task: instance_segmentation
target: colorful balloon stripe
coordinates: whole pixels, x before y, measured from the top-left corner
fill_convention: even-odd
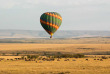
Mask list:
[[[53,33],[45,29],[50,35],[53,35]]]
[[[60,16],[50,13],[46,12],[48,13],[44,13],[47,15],[60,19],[62,22],[62,18]]]
[[[47,22],[44,21],[40,19],[41,24],[42,23],[53,27],[56,28],[56,31],[59,27],[57,25]]]

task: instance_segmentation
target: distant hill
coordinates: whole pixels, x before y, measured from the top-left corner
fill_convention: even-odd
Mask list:
[[[88,31],[84,30],[86,31],[80,30],[72,30],[68,31],[62,30],[60,30],[56,32],[53,37],[56,38],[70,38],[85,37],[109,37],[110,35],[110,31]],[[5,38],[49,38],[49,36],[45,31],[41,31],[27,30],[0,30],[0,39]]]

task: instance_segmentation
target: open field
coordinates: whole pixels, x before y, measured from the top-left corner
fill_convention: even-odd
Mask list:
[[[71,40],[72,39],[68,40],[61,40],[59,44],[57,42],[59,41],[55,40],[54,40],[52,44],[51,41],[53,40],[47,40],[47,44],[46,44],[45,40],[41,40],[41,42],[45,41],[44,42],[45,43],[0,43],[0,58],[3,59],[4,57],[4,60],[1,60],[0,63],[0,74],[110,74],[110,47],[109,41],[110,41],[109,39],[103,39],[99,40],[95,39],[87,40],[89,39],[78,39],[79,41],[78,43],[77,39],[75,40]],[[13,58],[19,58],[24,55],[45,55],[43,54],[47,55],[52,54],[50,55],[57,54],[55,55],[62,54],[82,54],[86,55],[86,57],[80,58],[69,58],[68,57],[69,61],[63,61],[67,58],[63,58],[59,60],[61,61],[56,60],[59,58],[55,58],[55,60],[53,61],[33,60],[35,61],[27,61],[23,59],[24,60],[16,60]],[[105,59],[102,59],[101,56],[104,56],[109,57],[109,58]],[[37,61],[37,63],[35,62]],[[94,42],[95,41],[97,42]],[[95,59],[97,60],[94,60]]]
[[[17,53],[17,52],[21,54],[36,54],[44,52],[56,53],[58,52],[65,53],[69,53],[73,54],[75,53],[90,54],[95,54],[99,55],[97,54],[102,55],[100,54],[104,55],[102,54],[109,55],[110,55],[110,44],[34,44],[30,43],[32,44],[28,44],[24,43],[26,44],[22,43],[23,44],[17,43],[10,43],[12,44],[8,43],[1,43],[0,46],[0,54],[2,55],[3,53],[8,54],[10,54]]]
[[[68,57],[69,61],[64,61],[64,58],[60,59],[58,62],[56,58],[55,61],[44,61],[40,62],[39,60],[36,64],[36,61],[29,61],[19,60],[15,61],[17,60],[10,61],[12,60],[7,60],[0,61],[0,74],[110,74],[110,58],[106,59],[103,59],[103,61],[98,60],[94,60],[95,59],[94,58],[78,58],[79,59],[74,58],[69,58]],[[3,58],[1,55],[0,58]],[[15,56],[16,57],[11,57],[13,58],[17,57]],[[97,59],[99,58],[95,58],[96,59]],[[6,59],[6,57],[4,58]],[[74,59],[74,61],[72,60]],[[89,60],[86,60],[87,59]]]

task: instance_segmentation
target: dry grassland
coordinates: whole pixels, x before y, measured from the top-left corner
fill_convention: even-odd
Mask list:
[[[87,58],[74,59],[76,58],[71,58],[70,61],[64,61],[64,59],[62,59],[59,61],[42,61],[40,64],[39,62],[37,63],[34,61],[29,61],[27,62],[22,60],[20,61],[11,61],[3,60],[5,61],[0,61],[0,74],[110,74],[110,59],[104,59],[103,61],[95,60],[93,59],[95,58],[88,58],[88,61],[84,60]],[[72,61],[73,59],[77,61]]]
[[[11,51],[29,51],[44,52],[44,51],[51,52],[59,52],[74,53],[88,53],[101,52],[101,53],[106,52],[110,52],[110,44],[25,44],[21,43],[23,44],[17,44],[15,43],[9,44],[8,43],[4,44],[6,43],[2,44],[4,43],[0,44],[0,51],[8,51],[6,52]]]
[[[14,61],[8,60],[4,60],[0,61],[0,74],[110,74],[110,57],[109,59],[105,59],[102,61],[98,60],[94,60],[94,58],[89,57],[92,56],[97,56],[95,55],[88,55],[88,60],[84,60],[87,58],[81,58],[77,59],[73,58],[68,58],[71,60],[69,61],[64,61],[64,58],[59,61],[55,60],[56,61],[41,61],[43,62],[38,61],[37,63],[34,61],[15,60],[17,61],[13,60]],[[44,52],[57,52],[74,53],[93,53],[102,52],[100,53],[106,52],[110,52],[110,44],[31,44],[27,43],[29,44],[11,43],[12,44],[5,43],[1,43],[0,46],[0,53],[2,54],[4,52],[10,52],[11,50],[11,53],[15,51],[29,51]],[[22,56],[0,56],[0,58],[10,59],[15,57],[18,58]],[[76,61],[71,61],[74,59]],[[100,55],[99,56],[100,58]]]

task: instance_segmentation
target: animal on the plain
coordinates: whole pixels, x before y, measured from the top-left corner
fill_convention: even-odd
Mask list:
[[[13,59],[9,59],[12,61],[13,61]]]
[[[18,60],[18,58],[13,58],[16,60]]]
[[[95,58],[94,60],[96,60]]]
[[[73,59],[72,61],[77,61]]]
[[[100,59],[100,61],[103,61],[103,59]]]
[[[57,59],[57,61],[60,61],[60,59]]]
[[[65,59],[64,61],[69,61],[69,59]]]
[[[0,58],[0,60],[4,60],[4,58]]]
[[[25,61],[31,61],[31,59],[25,59]]]
[[[99,60],[98,58],[97,60]]]
[[[43,62],[44,61],[48,60],[46,58],[42,58]]]
[[[7,60],[9,60],[8,58]]]
[[[88,61],[88,59],[85,60]]]

